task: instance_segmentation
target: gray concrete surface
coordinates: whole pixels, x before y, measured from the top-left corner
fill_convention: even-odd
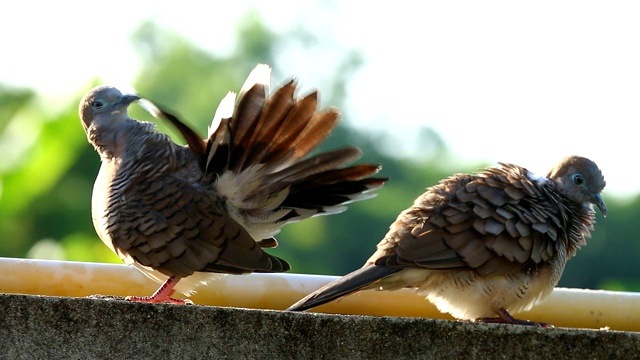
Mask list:
[[[523,359],[631,359],[640,357],[640,333],[553,328],[549,329],[425,319],[333,315],[196,306],[156,305],[130,303],[118,300],[66,298],[0,294],[0,358],[5,359],[375,359],[481,359],[500,358]]]

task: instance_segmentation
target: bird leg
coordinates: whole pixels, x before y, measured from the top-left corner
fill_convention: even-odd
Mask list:
[[[545,328],[552,327],[554,326],[550,323],[542,322],[537,322],[525,320],[517,319],[512,316],[505,308],[501,308],[495,313],[499,316],[496,318],[479,318],[475,320],[476,322],[491,323],[499,323],[519,325],[532,326],[537,326]]]
[[[187,304],[193,304],[192,300],[186,299],[180,299],[172,298],[171,295],[176,291],[172,288],[179,282],[180,278],[175,276],[171,276],[163,283],[155,293],[150,296],[128,296],[124,299],[130,301],[148,303],[158,303]]]

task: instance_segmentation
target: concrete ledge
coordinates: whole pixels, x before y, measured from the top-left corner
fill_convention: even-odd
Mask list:
[[[107,294],[117,296],[136,295],[140,296],[151,295],[160,285],[149,279],[136,269],[123,265],[64,261],[0,258],[0,293],[6,293],[72,297],[85,297],[95,294]],[[613,330],[640,332],[640,293],[596,290],[556,288],[546,300],[529,311],[516,314],[519,318],[537,321],[550,322],[558,327],[599,329],[606,328]],[[285,273],[271,274],[222,275],[209,286],[201,286],[191,299],[197,304],[202,305],[259,309],[283,310],[311,292],[337,278],[333,276],[310,275]],[[332,314],[388,316],[453,320],[450,316],[439,312],[435,306],[411,289],[402,289],[395,291],[362,291],[318,307],[311,311]]]
[[[351,316],[201,306],[187,306],[140,304],[115,300],[0,294],[0,357],[10,359],[112,359],[116,358],[203,359],[245,358],[252,359],[372,359],[483,358],[554,358],[631,358],[640,356],[640,333],[630,332],[566,329],[562,328],[545,329],[505,325],[466,323],[453,321],[395,317]]]

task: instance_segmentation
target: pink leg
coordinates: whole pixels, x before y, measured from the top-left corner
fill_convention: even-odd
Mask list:
[[[533,326],[538,326],[546,328],[554,326],[550,323],[542,322],[535,322],[526,320],[516,319],[503,308],[502,308],[495,312],[500,317],[494,318],[480,318],[475,320],[476,322],[491,323],[501,323],[518,325]]]
[[[141,297],[137,296],[127,296],[125,299],[129,301],[149,303],[162,303],[185,304],[193,304],[192,300],[184,299],[175,299],[170,296],[176,291],[172,289],[178,282],[181,278],[174,276],[172,276],[166,280],[155,293],[150,296],[145,296]]]

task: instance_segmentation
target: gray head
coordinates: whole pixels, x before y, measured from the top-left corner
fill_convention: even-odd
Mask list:
[[[607,186],[601,171],[595,163],[589,159],[578,156],[568,156],[560,161],[549,173],[547,176],[556,182],[560,193],[576,203],[581,204],[591,203],[596,205],[601,211],[604,216],[606,216],[607,208],[602,198],[600,192]]]
[[[100,125],[107,125],[121,121],[127,118],[127,108],[132,102],[140,99],[139,96],[132,94],[124,94],[116,88],[111,86],[98,86],[87,93],[80,102],[79,107],[79,114],[85,133],[91,124]]]

